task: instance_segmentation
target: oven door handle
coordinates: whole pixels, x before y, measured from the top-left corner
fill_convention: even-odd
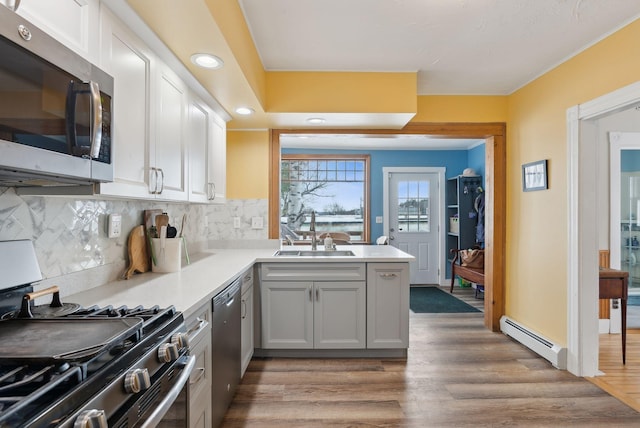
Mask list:
[[[144,422],[141,426],[141,428],[152,428],[157,426],[167,412],[169,410],[187,382],[195,365],[196,360],[195,356],[188,356],[183,364],[184,364],[184,368],[176,382],[172,388]]]

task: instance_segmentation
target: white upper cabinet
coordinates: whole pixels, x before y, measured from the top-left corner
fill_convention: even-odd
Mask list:
[[[100,194],[138,198],[151,198],[149,176],[149,154],[148,149],[150,142],[149,127],[150,119],[149,110],[151,83],[151,68],[153,60],[152,54],[138,38],[126,27],[105,9],[102,15],[102,57],[100,63],[102,68],[114,77],[113,136],[114,146],[114,183],[102,183],[99,187]]]
[[[209,198],[208,175],[208,155],[210,151],[209,142],[211,141],[210,110],[201,102],[193,97],[189,100],[188,107],[188,125],[187,129],[189,148],[189,201],[194,202],[207,202]]]
[[[226,124],[223,120],[216,117],[213,121],[213,132],[211,144],[211,153],[209,157],[209,170],[208,174],[209,180],[209,201],[215,203],[224,203],[226,196]]]
[[[20,4],[17,13],[33,23],[65,45],[90,61],[96,64],[99,60],[99,32],[94,30],[99,27],[100,0],[23,0]],[[9,3],[13,4],[13,0],[2,0],[3,5]]]
[[[154,132],[149,152],[150,162],[149,178],[151,183],[151,193],[160,199],[173,200],[187,200],[187,175],[185,122],[186,124],[186,87],[176,75],[166,66],[160,64],[156,91],[152,92],[152,103],[155,107],[155,114],[152,120],[152,128]]]
[[[223,203],[225,199],[226,159],[226,124],[210,107],[191,92],[188,103],[188,122],[187,126],[189,161],[189,201],[203,203]]]

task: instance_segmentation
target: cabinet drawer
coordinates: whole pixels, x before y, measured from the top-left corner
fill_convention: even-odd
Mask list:
[[[366,280],[366,263],[322,263],[264,263],[261,267],[261,280],[297,281],[303,280],[313,281],[362,281]]]
[[[211,350],[211,340],[202,340],[194,346],[192,346],[190,350],[192,355],[195,356],[196,360],[195,366],[189,380],[189,389],[190,401],[201,394],[207,394],[211,387],[211,363],[212,359]]]

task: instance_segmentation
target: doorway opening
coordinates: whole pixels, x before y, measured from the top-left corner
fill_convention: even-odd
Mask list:
[[[607,136],[608,130],[601,126],[601,121],[615,114],[636,107],[640,102],[640,81],[585,103],[571,107],[567,111],[568,171],[568,200],[569,204],[568,227],[568,297],[567,344],[568,352],[567,369],[574,374],[580,376],[595,376],[598,372],[599,332],[598,305],[594,305],[599,296],[598,251],[601,244],[599,234],[599,217],[608,219],[609,197],[603,202],[602,197],[608,194],[609,172],[603,177],[600,159],[607,158]],[[630,131],[630,129],[615,129],[619,131]]]
[[[400,130],[337,130],[333,129],[313,130],[271,130],[270,137],[269,221],[269,239],[280,239],[280,216],[279,211],[280,189],[280,160],[281,152],[280,139],[281,135],[294,134],[359,134],[389,136],[400,135],[423,135],[446,139],[483,139],[486,145],[485,158],[485,179],[486,193],[485,216],[485,283],[485,300],[484,323],[487,328],[496,331],[500,330],[500,318],[504,313],[504,283],[506,228],[506,125],[502,123],[410,123]]]

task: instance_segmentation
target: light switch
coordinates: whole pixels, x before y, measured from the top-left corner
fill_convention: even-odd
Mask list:
[[[376,216],[375,218],[375,222],[376,224],[380,224],[383,223],[383,217],[381,216]]]
[[[237,229],[239,229],[241,226],[241,221],[240,217],[234,217],[233,220],[233,227]]]

